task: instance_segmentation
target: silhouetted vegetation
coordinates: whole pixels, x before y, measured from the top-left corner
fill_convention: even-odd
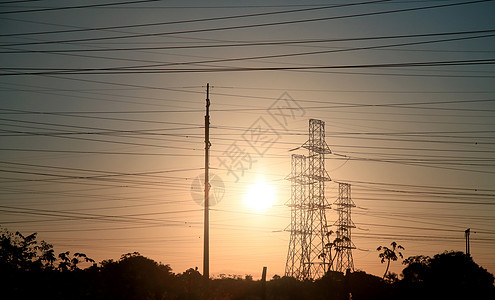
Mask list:
[[[398,257],[403,258],[403,257],[402,253],[398,250],[404,250],[403,246],[399,245],[395,242],[392,242],[390,248],[386,246],[379,246],[376,251],[381,251],[380,255],[379,253],[379,258],[381,259],[381,263],[383,263],[387,260],[387,265],[383,278],[392,281],[394,281],[394,275],[390,276],[388,271],[390,266],[390,262],[393,261],[397,261]]]
[[[206,282],[196,268],[191,268],[182,273],[173,273],[169,265],[161,264],[143,256],[137,252],[125,254],[117,261],[105,260],[97,264],[90,258],[82,253],[63,252],[56,255],[52,246],[44,241],[37,242],[36,233],[26,236],[18,232],[14,233],[3,231],[0,238],[0,265],[1,299],[177,299],[186,300],[203,299],[262,299],[262,286],[260,281],[253,280],[252,276],[227,275],[223,274]],[[461,252],[446,252],[432,257],[422,256],[409,257],[402,262],[405,266],[400,278],[394,275],[395,280],[385,279],[359,271],[346,274],[330,271],[323,278],[313,281],[302,281],[287,277],[274,276],[266,285],[266,299],[276,300],[309,299],[351,299],[380,299],[495,299],[494,276],[474,262],[471,257]]]
[[[475,263],[470,256],[463,253],[451,251],[436,255],[431,258],[426,256],[416,256],[407,258],[404,262],[406,266],[403,272],[403,279],[398,283],[404,299],[415,299],[427,297],[434,297],[437,299],[495,299],[494,282],[494,276],[485,269]]]

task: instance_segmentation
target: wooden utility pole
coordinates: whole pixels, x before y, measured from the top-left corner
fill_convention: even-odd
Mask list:
[[[208,280],[209,276],[209,191],[210,187],[209,180],[209,149],[211,145],[209,139],[209,127],[210,123],[209,108],[210,104],[209,95],[209,83],[207,83],[207,89],[206,104],[205,127],[205,170],[204,193],[204,238],[203,277]]]

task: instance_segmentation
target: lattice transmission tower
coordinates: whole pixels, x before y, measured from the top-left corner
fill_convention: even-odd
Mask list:
[[[354,266],[352,254],[352,249],[356,248],[352,242],[351,237],[351,229],[356,227],[355,226],[351,219],[351,208],[356,206],[351,198],[351,185],[346,183],[339,183],[339,192],[338,199],[333,204],[337,207],[336,210],[338,213],[338,220],[333,224],[336,228],[336,237],[333,243],[334,255],[333,270],[344,273],[349,269],[352,273],[354,270]]]
[[[287,259],[285,275],[301,279],[316,279],[322,277],[330,268],[332,259],[330,249],[326,212],[330,207],[325,197],[325,182],[331,180],[325,169],[325,155],[332,153],[325,141],[325,124],[322,120],[309,119],[309,140],[301,146],[309,151],[307,157],[301,156],[292,156],[292,172],[289,178],[292,182],[290,206],[291,210],[291,223],[290,230],[291,234]],[[306,169],[302,170],[303,160],[306,165]]]
[[[307,196],[306,191],[307,187],[306,164],[306,157],[303,155],[293,154],[291,158],[291,173],[288,179],[291,181],[291,197],[288,205],[291,209],[291,213],[290,236],[285,275],[299,279],[304,279],[309,272],[309,265],[310,259],[307,244],[307,235],[309,231],[307,227],[307,218],[308,214],[307,205]]]

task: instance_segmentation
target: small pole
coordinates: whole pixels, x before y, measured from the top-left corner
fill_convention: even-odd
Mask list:
[[[466,255],[469,256],[470,256],[470,228],[469,228],[465,230],[466,247]]]
[[[265,266],[263,267],[262,278],[262,300],[266,300],[266,279],[267,267]]]
[[[208,280],[209,276],[209,191],[210,187],[209,180],[209,149],[211,145],[209,139],[209,127],[210,123],[209,108],[210,104],[209,95],[209,83],[207,83],[207,89],[206,104],[205,127],[205,170],[204,193],[204,249],[203,272],[203,277]]]

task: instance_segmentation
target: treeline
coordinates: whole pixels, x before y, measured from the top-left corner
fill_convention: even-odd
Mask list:
[[[404,260],[405,267],[400,276],[387,275],[385,279],[360,271],[344,274],[337,272],[329,272],[323,278],[313,281],[300,281],[293,278],[275,276],[264,285],[259,281],[254,281],[251,276],[224,276],[206,281],[196,269],[189,269],[182,273],[173,273],[169,265],[158,263],[135,252],[123,255],[119,260],[104,260],[98,264],[85,254],[65,252],[55,254],[52,246],[44,241],[38,242],[35,233],[24,237],[20,232],[12,233],[4,230],[1,234],[0,245],[0,299],[169,299],[271,299],[275,300],[296,299],[451,299],[495,299],[494,276],[479,266],[468,256],[461,252],[447,252],[430,257],[422,256],[410,257]]]

